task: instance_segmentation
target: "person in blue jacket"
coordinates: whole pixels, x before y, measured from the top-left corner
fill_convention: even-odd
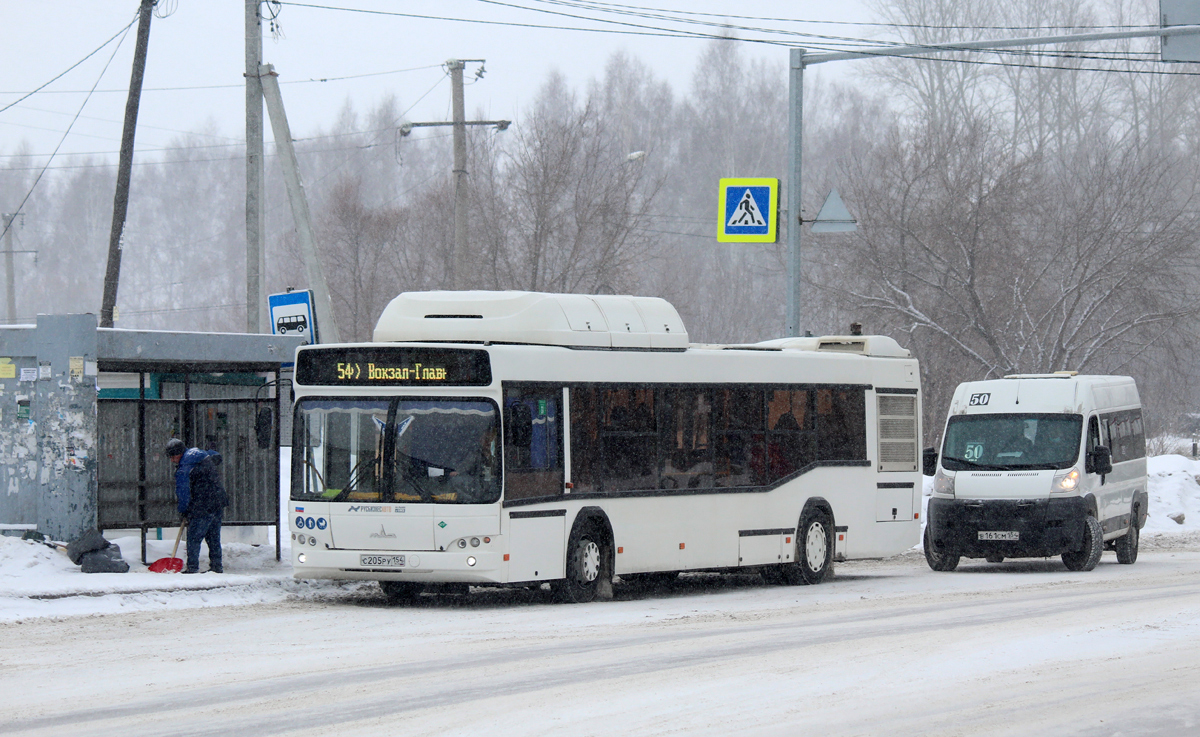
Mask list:
[[[188,450],[181,440],[173,437],[167,444],[165,453],[177,466],[175,478],[179,512],[187,522],[187,558],[184,573],[198,573],[201,541],[207,544],[209,556],[209,571],[217,573],[223,572],[220,536],[224,508],[228,505],[228,496],[224,488],[218,468],[223,459],[218,451],[205,451],[194,447]]]

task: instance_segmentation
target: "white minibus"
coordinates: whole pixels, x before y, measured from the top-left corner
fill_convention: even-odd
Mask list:
[[[1070,570],[1093,570],[1106,548],[1115,550],[1119,563],[1132,564],[1137,558],[1140,528],[1145,524],[1148,504],[1143,416],[1136,384],[1131,377],[1084,375],[1064,371],[1051,374],[1011,375],[1002,379],[962,383],[955,391],[945,427],[940,459],[933,448],[925,450],[924,473],[935,475],[923,543],[927,561],[935,571],[954,571],[961,557],[982,558],[998,563],[1007,558],[1060,556]]]

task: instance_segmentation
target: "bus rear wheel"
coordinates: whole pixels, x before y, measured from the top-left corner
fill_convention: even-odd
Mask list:
[[[568,543],[565,578],[555,583],[554,588],[558,599],[566,603],[586,603],[595,600],[605,574],[611,578],[608,550],[609,543],[598,525],[594,523],[587,523],[573,530]]]
[[[782,571],[784,579],[788,584],[817,584],[823,581],[831,569],[834,549],[832,521],[827,513],[819,509],[810,509],[804,513],[799,524],[796,539],[795,560],[792,564],[783,566]]]

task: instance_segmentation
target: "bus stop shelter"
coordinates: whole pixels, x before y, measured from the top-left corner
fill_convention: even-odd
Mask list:
[[[277,557],[281,540],[279,498],[279,445],[291,388],[287,372],[302,338],[292,336],[131,330],[98,328],[95,314],[38,316],[36,325],[0,327],[0,489],[0,532],[36,529],[53,539],[71,540],[90,529],[140,529],[144,560],[147,529],[179,526],[174,491],[174,467],[161,451],[170,437],[178,437],[188,445],[222,452],[221,472],[231,501],[223,523],[228,526],[275,526]]]

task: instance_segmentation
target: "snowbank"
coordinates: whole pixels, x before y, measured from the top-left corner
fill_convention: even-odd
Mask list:
[[[1200,461],[1194,461],[1179,455],[1166,455],[1148,458],[1147,466],[1149,505],[1149,515],[1142,535],[1159,533],[1166,534],[1192,533],[1200,530]],[[1169,517],[1181,513],[1185,516],[1181,525]]]

